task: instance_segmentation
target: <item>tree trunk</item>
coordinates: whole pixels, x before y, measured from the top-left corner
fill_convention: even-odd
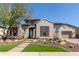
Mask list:
[[[12,33],[11,37],[13,38],[10,38],[14,41],[13,29],[13,26],[12,28]]]
[[[11,29],[11,35],[10,36],[13,41],[14,41],[13,31],[13,27],[10,25],[8,29],[7,34],[7,36],[9,32]]]
[[[12,26],[10,25],[8,29],[7,30],[7,37]]]

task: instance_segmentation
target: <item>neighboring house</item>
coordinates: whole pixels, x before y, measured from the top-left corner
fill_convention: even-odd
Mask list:
[[[67,39],[71,38],[75,38],[76,32],[75,31],[76,27],[68,24],[62,23],[57,23],[51,22],[45,19],[42,20],[38,19],[32,19],[29,23],[27,20],[26,24],[23,24],[18,27],[13,27],[11,30],[10,29],[8,34],[9,36],[12,35],[15,37],[20,36],[18,37],[24,36],[24,38],[40,38],[38,39],[43,38],[49,39],[58,38],[69,38]]]

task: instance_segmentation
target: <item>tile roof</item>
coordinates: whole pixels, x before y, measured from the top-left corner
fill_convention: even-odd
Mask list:
[[[54,25],[66,25],[71,26],[76,28],[76,26],[65,23],[54,23]]]

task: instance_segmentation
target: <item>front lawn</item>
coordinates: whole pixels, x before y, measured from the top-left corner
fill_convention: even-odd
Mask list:
[[[64,48],[58,46],[54,46],[44,45],[33,44],[29,44],[28,46],[23,49],[23,52],[67,52],[68,50]]]
[[[13,48],[17,46],[17,44],[0,44],[0,52],[6,52]]]

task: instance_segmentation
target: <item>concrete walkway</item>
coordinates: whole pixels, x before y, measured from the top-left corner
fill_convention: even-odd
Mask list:
[[[10,52],[20,52],[29,44],[31,43],[24,42],[22,43],[18,46],[17,46],[9,51]]]

